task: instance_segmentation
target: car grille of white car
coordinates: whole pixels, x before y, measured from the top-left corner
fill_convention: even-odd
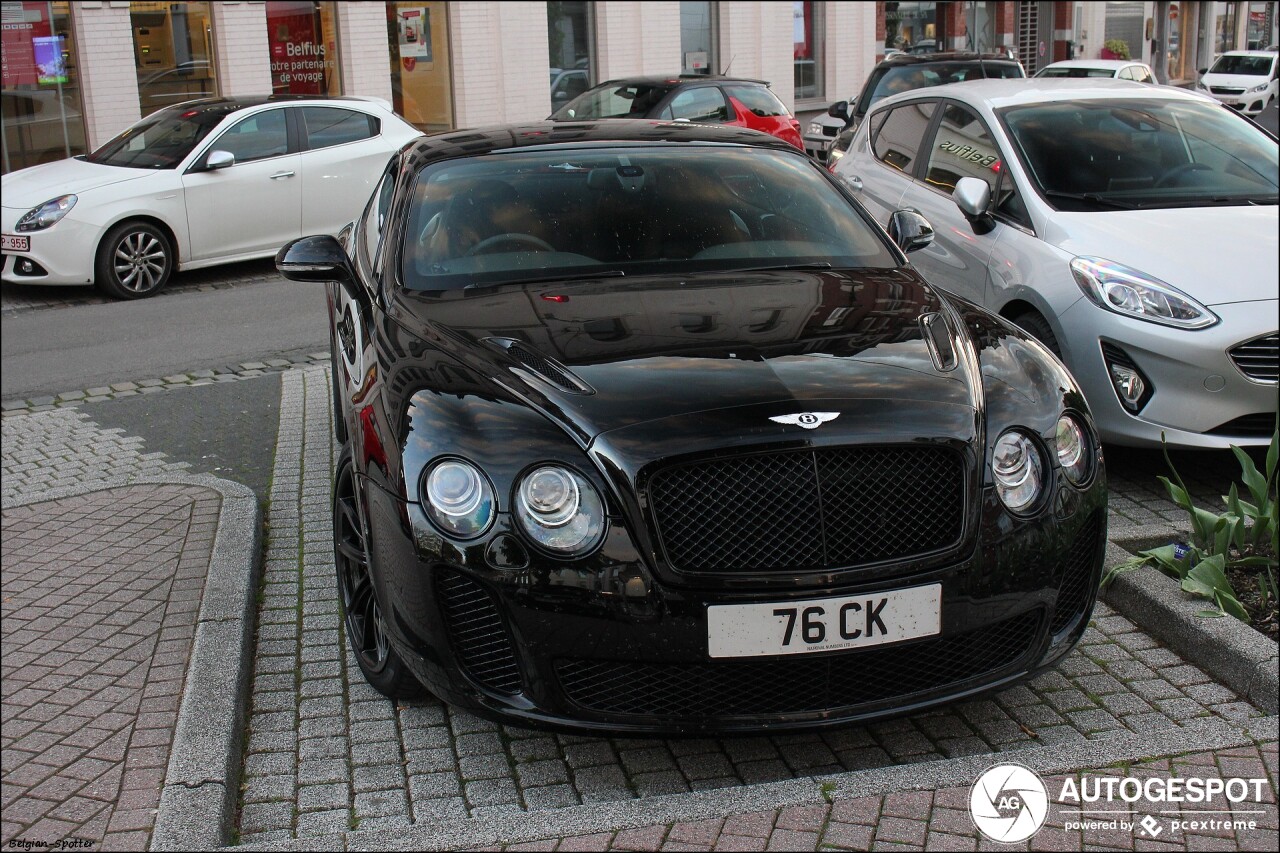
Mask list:
[[[1225,87],[1209,87],[1212,93],[1220,95],[1238,95],[1243,94],[1245,90],[1243,88]]]
[[[1275,383],[1280,375],[1280,333],[1273,333],[1238,345],[1230,350],[1230,357],[1240,371],[1250,378],[1256,381]]]

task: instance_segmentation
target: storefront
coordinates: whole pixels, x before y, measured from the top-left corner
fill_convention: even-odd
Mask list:
[[[167,106],[184,101],[219,94],[213,52],[209,2],[132,2],[129,8],[141,115],[145,116]]]
[[[390,58],[390,72],[394,109],[425,133],[453,128],[452,79],[448,33],[447,4],[443,2],[417,2],[386,2],[386,9]]]
[[[343,93],[339,69],[335,3],[309,0],[269,0],[265,5],[273,93],[332,97]]]
[[[3,24],[2,77],[3,171],[7,172],[84,153],[86,146],[74,36],[67,2],[11,2],[7,0],[0,5],[0,20]]]

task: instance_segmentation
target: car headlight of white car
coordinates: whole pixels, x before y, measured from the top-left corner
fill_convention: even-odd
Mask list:
[[[1269,86],[1269,82],[1265,82],[1247,90],[1248,94],[1260,93],[1266,91]]]
[[[1076,282],[1085,295],[1098,306],[1117,313],[1147,321],[1185,329],[1202,329],[1216,324],[1220,319],[1204,306],[1172,286],[1156,278],[1108,260],[1090,257],[1076,257],[1069,263]]]
[[[68,194],[50,200],[32,209],[23,215],[16,224],[16,230],[23,232],[39,231],[50,227],[62,219],[76,204],[78,197],[74,194]]]
[[[814,136],[823,136],[823,126],[817,122],[811,122],[808,129],[808,134]]]

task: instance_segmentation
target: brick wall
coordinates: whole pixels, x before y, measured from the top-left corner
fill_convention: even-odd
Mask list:
[[[792,5],[784,2],[721,2],[719,7],[720,29],[720,61],[732,76],[755,78],[769,81],[774,92],[788,107],[794,109],[794,76],[792,32]]]
[[[77,45],[78,72],[82,95],[82,109],[88,149],[94,149],[140,118],[139,96],[128,3],[83,2],[70,4]]]
[[[356,3],[337,3],[337,14],[339,38],[339,57],[344,94],[376,97],[392,101],[392,91],[389,67],[389,45],[385,4],[376,2]]]
[[[265,95],[271,93],[272,88],[265,2],[215,2],[210,4],[220,93],[225,96]]]
[[[642,74],[678,74],[682,66],[680,38],[680,3],[663,1],[642,3],[600,2],[595,4],[596,54],[597,81],[614,78]]]
[[[543,120],[551,111],[548,65],[547,5],[543,2],[480,3],[454,2],[449,4],[449,25],[453,63],[453,78],[456,126],[461,128],[515,122]]]

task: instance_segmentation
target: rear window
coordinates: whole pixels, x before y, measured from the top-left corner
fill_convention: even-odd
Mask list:
[[[897,263],[881,237],[813,163],[798,155],[764,150],[700,147],[675,150],[628,146],[513,153],[432,164],[419,173],[404,240],[401,279],[410,289],[434,291],[564,277],[672,274],[810,264],[849,268],[893,268]]]
[[[318,149],[357,141],[375,136],[379,131],[378,120],[372,116],[356,111],[330,107],[302,107],[301,111],[307,135],[309,149]]]
[[[748,110],[755,115],[761,117],[785,117],[791,115],[786,107],[769,89],[759,86],[725,85],[725,92],[732,98],[736,99]]]
[[[675,86],[643,84],[633,85],[619,85],[615,83],[607,83],[585,92],[558,110],[550,117],[554,120],[570,119],[577,120],[591,120],[609,118],[624,118],[643,117],[661,102]]]
[[[1035,76],[1041,78],[1111,78],[1115,76],[1115,70],[1106,68],[1063,67],[1057,68],[1050,67],[1040,71]]]
[[[994,79],[1025,78],[1022,67],[1016,63],[997,61],[957,61],[898,66],[887,68],[870,89],[871,93],[869,97],[865,94],[859,104],[859,114],[865,114],[869,108],[882,99],[898,93],[923,88],[985,78]]]

